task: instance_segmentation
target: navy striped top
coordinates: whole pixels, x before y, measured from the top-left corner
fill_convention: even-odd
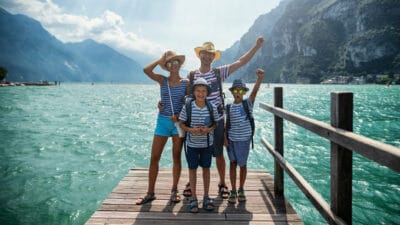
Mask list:
[[[229,140],[234,141],[246,141],[251,139],[251,136],[252,132],[250,122],[248,117],[247,119],[247,115],[243,105],[244,104],[248,104],[249,108],[250,115],[253,115],[253,104],[252,104],[250,99],[248,98],[244,100],[243,104],[242,103],[236,104],[232,103],[230,108],[230,112],[228,112],[230,117],[230,129],[228,130],[228,134]]]
[[[191,104],[192,109],[191,122],[190,127],[203,126],[208,126],[212,125],[212,122],[210,117],[210,113],[206,105],[202,108],[201,108],[196,105],[195,101],[192,101]],[[207,135],[192,135],[192,134],[188,132],[187,139],[187,144],[189,147],[196,148],[207,148]],[[186,121],[187,119],[186,107],[183,107],[179,117],[180,122],[181,121]],[[210,131],[212,132],[208,133],[209,139],[209,146],[213,146],[213,132],[215,131]],[[211,104],[213,108],[213,113],[214,118],[218,118],[218,114],[217,110],[215,106]]]
[[[159,113],[160,116],[169,117],[173,115],[179,114],[182,109],[184,102],[184,97],[186,93],[186,88],[188,81],[189,80],[183,79],[180,84],[180,85],[176,87],[170,86],[168,91],[168,79],[167,77],[163,77],[162,86],[161,84],[160,93],[161,99],[162,109]],[[170,94],[171,92],[171,96],[173,108],[173,113],[171,106]]]

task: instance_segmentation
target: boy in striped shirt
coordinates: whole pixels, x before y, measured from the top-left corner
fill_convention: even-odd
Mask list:
[[[199,78],[194,82],[193,91],[194,100],[189,101],[183,108],[179,116],[180,124],[181,128],[187,133],[186,140],[187,148],[185,153],[189,169],[189,183],[190,181],[192,195],[190,199],[189,212],[196,213],[198,212],[198,203],[196,191],[197,175],[197,169],[199,165],[202,167],[203,173],[204,194],[203,201],[203,209],[209,211],[214,210],[214,205],[212,200],[209,196],[210,174],[210,170],[212,158],[212,149],[214,146],[214,130],[217,126],[218,112],[215,106],[208,102],[207,97],[211,92],[211,87],[209,86],[204,78]]]
[[[227,119],[225,129],[225,139],[224,144],[227,148],[230,161],[230,180],[232,187],[228,201],[234,204],[238,198],[239,202],[246,201],[246,196],[244,190],[244,184],[246,179],[247,171],[246,165],[250,149],[250,142],[251,142],[254,130],[253,109],[253,105],[264,75],[264,71],[261,69],[256,70],[257,80],[249,97],[244,100],[244,96],[249,90],[241,79],[234,80],[234,81],[230,90],[234,98],[234,102],[226,106]],[[236,169],[239,164],[240,170],[239,190],[236,192]]]

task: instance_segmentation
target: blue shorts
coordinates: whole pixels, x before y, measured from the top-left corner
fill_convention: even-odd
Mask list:
[[[217,126],[215,130],[214,131],[214,145],[213,152],[212,152],[214,157],[221,156],[219,155],[223,154],[224,134],[224,121],[222,118],[221,120],[217,122]]]
[[[197,169],[199,165],[203,168],[210,168],[211,166],[212,156],[212,152],[211,147],[207,148],[194,148],[187,146],[187,153],[186,151],[187,156],[187,160],[189,169]]]
[[[160,136],[170,137],[174,135],[178,135],[178,132],[176,127],[173,121],[168,117],[166,117],[158,115],[157,120],[157,124],[155,129],[154,134]]]
[[[242,141],[233,141],[229,140],[228,147],[228,153],[229,159],[231,162],[236,161],[240,167],[246,166],[249,154],[250,148],[250,141],[252,140]]]

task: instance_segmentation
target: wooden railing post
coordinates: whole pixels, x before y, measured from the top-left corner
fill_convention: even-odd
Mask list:
[[[276,151],[283,156],[284,156],[283,145],[283,119],[275,115],[274,116],[274,145],[275,151]],[[274,179],[274,190],[276,195],[279,196],[283,196],[284,194],[284,170],[280,166],[276,159],[274,161],[274,172],[275,170]],[[282,87],[275,87],[274,90],[274,106],[276,107],[283,108],[283,102]]]
[[[352,151],[332,142],[331,143],[331,210],[348,224],[352,224]],[[349,92],[333,92],[331,95],[331,126],[350,131],[353,132],[353,93]]]

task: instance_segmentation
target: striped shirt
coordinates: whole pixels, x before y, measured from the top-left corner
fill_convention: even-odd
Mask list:
[[[169,117],[173,115],[179,114],[183,106],[185,93],[188,80],[185,79],[181,81],[180,85],[176,87],[171,86],[170,85],[168,90],[168,79],[167,77],[163,77],[163,79],[160,91],[161,101],[162,105],[162,109],[159,113],[160,116]],[[173,112],[172,111],[171,104],[171,100],[172,98]],[[170,96],[170,92],[171,94],[171,99]]]
[[[207,107],[207,106],[200,108],[196,105],[195,101],[191,101],[191,109],[192,111],[190,127],[203,126],[211,126],[212,122],[210,117],[210,113]],[[194,135],[188,132],[187,135],[187,139],[186,141],[188,146],[194,148],[207,148],[207,135]],[[187,119],[186,107],[183,107],[179,117],[180,122],[181,121],[186,121]],[[209,146],[213,146],[213,132],[215,131],[210,131],[212,132],[208,133],[209,139]],[[217,110],[215,106],[211,104],[213,106],[213,110],[212,110],[214,118],[218,118],[218,114]]]
[[[234,141],[246,141],[251,139],[251,136],[252,132],[250,122],[248,117],[247,119],[247,115],[243,105],[244,104],[248,104],[249,108],[250,115],[253,115],[253,104],[252,104],[250,99],[248,98],[244,100],[243,104],[242,103],[236,104],[232,103],[230,108],[230,112],[228,112],[230,117],[230,129],[228,130],[228,134],[229,140]]]
[[[195,80],[199,78],[204,78],[210,86],[212,91],[211,92],[211,93],[207,98],[209,102],[218,108],[222,103],[222,96],[220,96],[220,86],[218,83],[218,79],[215,74],[215,72],[212,68],[211,70],[203,74],[199,70],[195,70],[194,79]],[[224,65],[216,68],[220,70],[221,82],[223,82],[230,75],[229,73],[229,69],[230,65]],[[219,120],[223,119],[223,113],[216,117]],[[190,79],[190,74],[189,72],[188,79]]]

